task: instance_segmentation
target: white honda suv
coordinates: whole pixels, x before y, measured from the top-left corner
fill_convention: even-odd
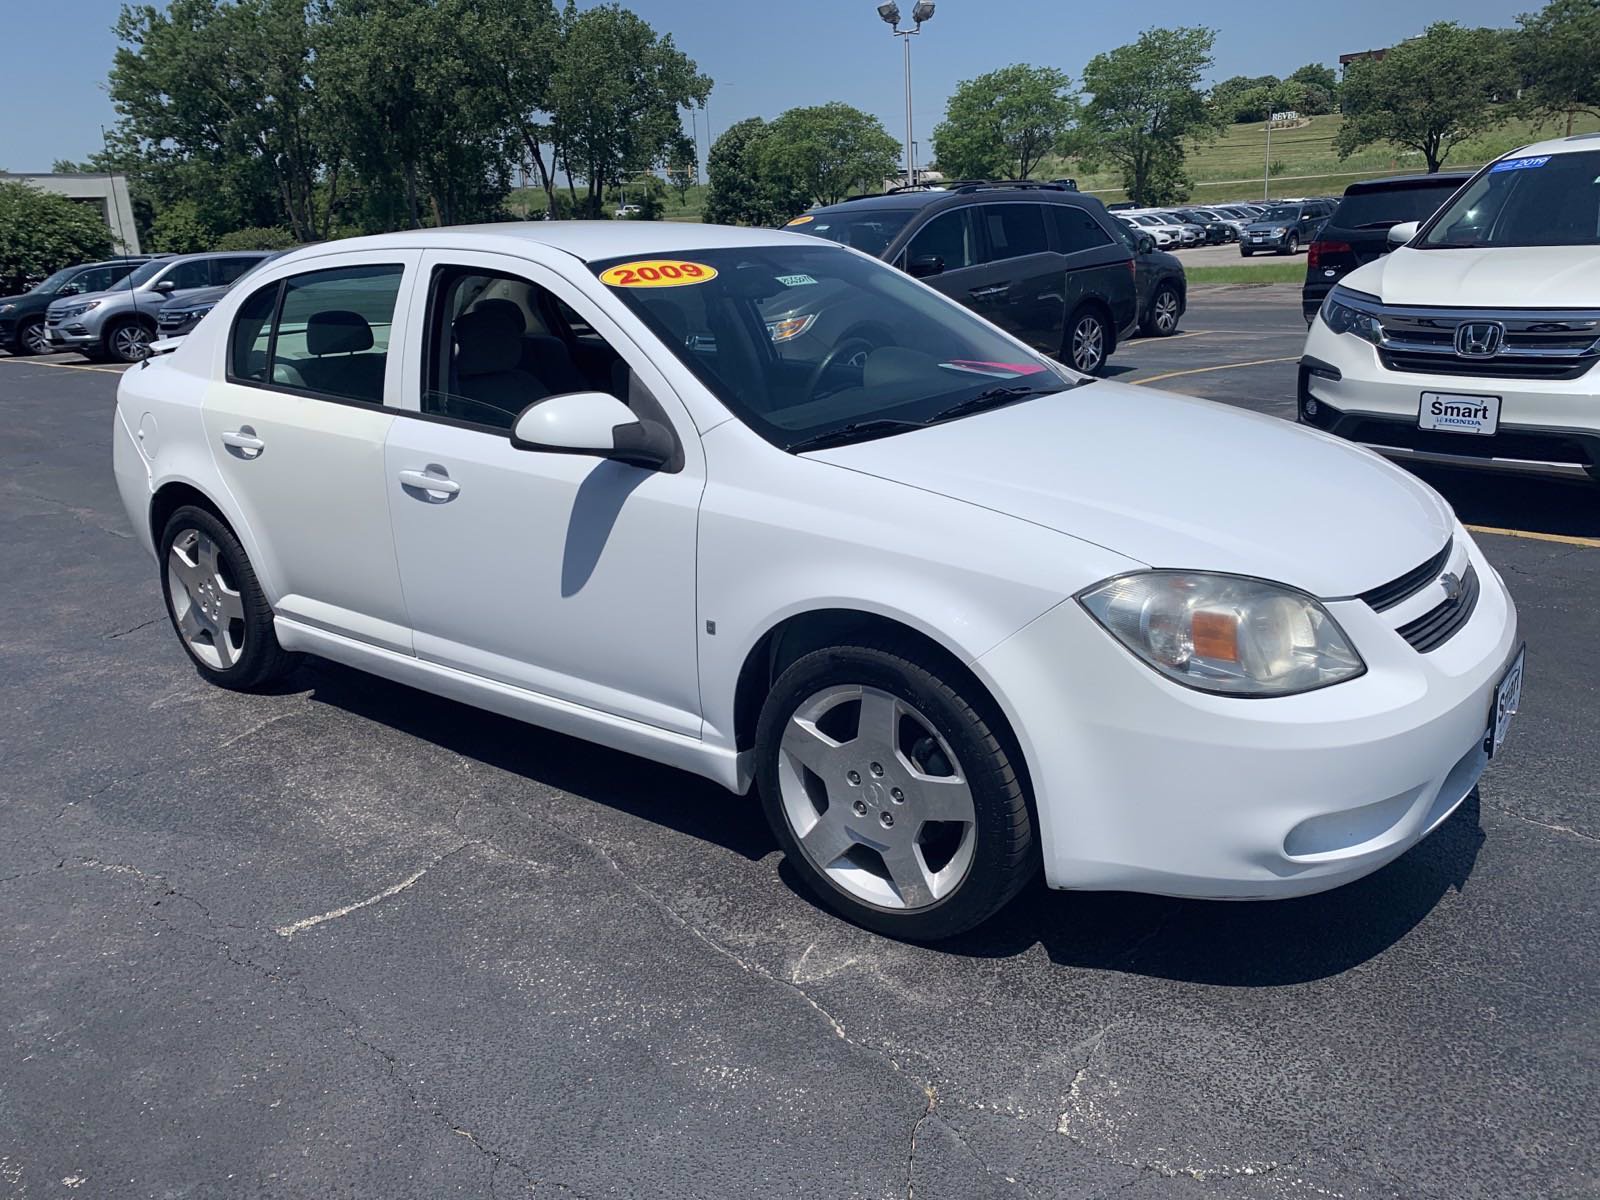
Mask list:
[[[972,927],[1043,870],[1050,885],[1251,899],[1306,894],[1371,873],[1439,826],[1471,791],[1504,736],[1522,681],[1516,613],[1502,581],[1438,494],[1380,457],[1277,419],[1077,374],[896,269],[852,249],[795,233],[644,222],[544,222],[398,234],[311,246],[272,262],[228,294],[180,345],[122,376],[114,428],[115,479],[141,541],[155,559],[177,639],[203,676],[226,688],[267,686],[305,652],[701,774],[759,800],[797,875],[840,913],[892,935],[932,939]],[[1304,514],[1338,511],[1340,520],[1309,529]]]
[[[1299,420],[1395,457],[1600,480],[1600,133],[1531,144],[1484,168],[1428,221],[1397,226],[1388,235],[1397,250],[1347,275],[1330,292],[1308,334],[1300,369]]]

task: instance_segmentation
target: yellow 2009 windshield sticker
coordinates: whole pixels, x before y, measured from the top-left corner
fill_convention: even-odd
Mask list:
[[[634,261],[609,268],[600,275],[600,281],[612,287],[646,288],[682,286],[703,283],[716,277],[718,271],[709,265],[688,261],[663,259]]]

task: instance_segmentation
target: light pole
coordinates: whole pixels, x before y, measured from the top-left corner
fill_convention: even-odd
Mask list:
[[[928,0],[917,0],[911,11],[912,29],[899,29],[901,13],[895,0],[889,0],[876,8],[880,18],[891,26],[893,35],[901,38],[904,44],[906,123],[905,142],[906,184],[913,187],[916,182],[915,151],[913,137],[913,123],[910,37],[920,33],[920,26],[934,16],[935,4]]]

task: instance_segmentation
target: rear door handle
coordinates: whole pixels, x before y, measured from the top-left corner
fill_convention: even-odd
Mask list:
[[[221,442],[238,457],[252,459],[260,455],[265,446],[264,441],[256,436],[252,427],[245,425],[234,431],[225,431],[220,436]]]
[[[992,298],[1006,294],[1009,290],[1009,285],[1000,285],[985,288],[973,289],[968,294],[975,299],[983,299]]]
[[[454,497],[460,490],[460,485],[448,477],[441,467],[431,465],[423,470],[406,469],[399,472],[397,477],[402,485],[411,494],[424,493],[416,498],[438,503]]]

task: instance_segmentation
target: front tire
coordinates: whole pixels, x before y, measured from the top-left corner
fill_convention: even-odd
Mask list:
[[[1093,308],[1082,308],[1073,314],[1067,325],[1063,358],[1075,369],[1085,374],[1095,375],[1103,368],[1111,345],[1113,335],[1107,320]]]
[[[241,544],[230,529],[212,513],[197,507],[185,506],[172,513],[160,540],[160,566],[167,613],[181,644],[203,678],[230,690],[251,691],[270,685],[286,675],[294,660],[276,640],[271,609]]]
[[[1037,866],[1032,817],[1011,757],[983,710],[987,700],[963,693],[971,683],[946,679],[893,645],[854,645],[825,648],[802,657],[780,675],[763,706],[756,738],[757,778],[764,812],[788,861],[820,901],[850,921],[891,937],[923,942],[947,938],[971,929],[1003,907],[1031,878]]]
[[[1253,250],[1241,246],[1240,251],[1241,257],[1247,258],[1253,256]]]
[[[51,348],[43,317],[24,321],[17,329],[14,353],[20,356],[32,356],[45,353]]]
[[[1298,253],[1299,245],[1299,240],[1297,235],[1290,235],[1283,249],[1279,251],[1280,255],[1293,256]]]
[[[102,348],[105,355],[115,361],[131,364],[138,362],[149,356],[152,334],[148,327],[138,320],[129,320],[116,323],[107,330],[103,339]]]
[[[1141,324],[1141,331],[1148,336],[1171,336],[1176,333],[1182,310],[1182,300],[1175,285],[1163,282],[1156,290],[1151,299],[1149,308]]]

